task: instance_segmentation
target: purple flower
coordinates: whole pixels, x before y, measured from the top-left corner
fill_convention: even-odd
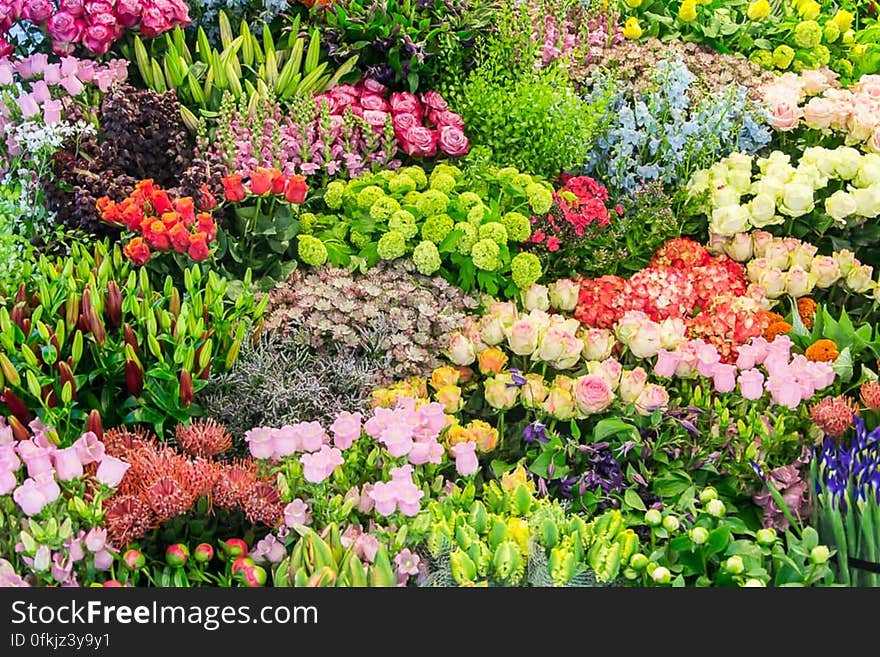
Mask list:
[[[537,441],[541,443],[546,443],[550,440],[546,435],[546,427],[541,422],[536,420],[536,421],[526,426],[523,431],[523,437],[524,441],[529,443]]]

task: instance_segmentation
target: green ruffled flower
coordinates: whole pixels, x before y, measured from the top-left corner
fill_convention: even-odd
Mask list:
[[[435,214],[427,218],[422,226],[421,235],[423,239],[439,244],[452,230],[454,226],[454,221],[448,214]]]
[[[317,221],[317,216],[312,213],[302,213],[299,218],[300,223],[299,232],[301,234],[312,234],[315,222]]]
[[[478,227],[480,239],[490,239],[501,245],[507,244],[508,235],[504,225],[499,222],[489,222]]]
[[[380,258],[384,260],[393,260],[403,256],[406,252],[406,240],[403,234],[398,231],[392,230],[382,236],[379,240],[377,246],[377,253]]]
[[[301,234],[297,236],[298,242],[298,256],[306,264],[317,267],[326,263],[328,257],[328,253],[326,247],[321,240],[311,235]]]
[[[511,276],[514,283],[521,289],[527,289],[537,281],[542,274],[542,270],[540,261],[538,257],[531,253],[520,253],[515,256],[511,262]]]
[[[488,209],[481,203],[479,205],[475,205],[468,210],[467,221],[473,224],[477,225],[481,224],[487,213]]]
[[[412,166],[410,167],[406,167],[400,170],[400,173],[406,174],[415,181],[416,189],[421,190],[425,189],[428,183],[426,175],[423,168],[416,166]]]
[[[376,181],[378,185],[380,180],[387,186],[391,179],[398,175],[396,171],[388,169],[384,169],[375,174],[377,179]]]
[[[496,173],[496,177],[500,182],[505,183],[512,184],[515,177],[520,173],[517,168],[511,167],[506,167],[499,169]]]
[[[432,172],[432,177],[436,174],[451,175],[456,181],[460,179],[463,173],[461,169],[457,166],[444,163],[441,163],[436,165]]]
[[[513,184],[518,187],[525,188],[533,183],[532,176],[526,173],[519,173],[513,180]]]
[[[344,189],[342,199],[343,204],[348,205],[356,204],[357,196],[359,192],[357,179],[354,179],[347,182]]]
[[[438,190],[445,193],[451,192],[456,187],[456,181],[454,177],[448,174],[442,173],[439,174],[435,172],[430,176],[430,188],[434,190]]]
[[[389,229],[402,233],[407,240],[412,239],[418,232],[418,227],[415,218],[410,212],[401,209],[397,211],[389,218],[388,223]]]
[[[324,194],[324,201],[327,206],[332,209],[339,209],[342,205],[344,192],[346,188],[345,184],[340,181],[334,181],[329,183]]]
[[[375,200],[375,201],[370,207],[370,217],[377,221],[385,221],[396,212],[401,209],[400,205],[398,201],[388,196],[383,196]]]
[[[500,247],[496,242],[490,239],[480,239],[474,245],[471,251],[471,255],[474,265],[481,270],[490,271],[496,270],[500,264],[499,258],[500,252]]]
[[[549,211],[553,201],[551,191],[539,183],[533,183],[524,188],[529,199],[529,204],[532,210],[538,214],[543,214]]]
[[[455,224],[454,230],[462,232],[462,236],[456,244],[456,250],[463,255],[470,255],[474,245],[479,239],[477,227],[467,222],[459,222]]]
[[[795,28],[794,33],[794,42],[799,47],[807,49],[811,49],[820,44],[823,34],[822,27],[814,20],[801,21]]]
[[[349,240],[355,248],[361,249],[371,242],[370,237],[358,231],[351,230],[349,237]]]
[[[412,177],[404,173],[400,173],[392,177],[389,181],[388,186],[391,193],[399,195],[404,195],[416,190],[416,184]]]
[[[421,197],[416,206],[420,214],[427,217],[434,215],[445,213],[447,209],[449,201],[448,197],[441,191],[431,189],[422,193]]]
[[[788,68],[791,64],[795,54],[794,50],[788,46],[783,44],[778,46],[774,49],[772,57],[774,66],[779,69],[783,70]]]
[[[507,232],[508,238],[510,240],[522,242],[528,239],[531,235],[531,223],[528,217],[518,212],[508,212],[502,217],[502,222]]]
[[[826,43],[834,43],[839,37],[841,32],[839,26],[833,21],[829,21],[824,25],[823,36]]]
[[[761,67],[768,70],[772,68],[774,64],[774,60],[773,55],[769,50],[757,49],[750,54],[749,59],[756,64]]]
[[[479,195],[471,191],[465,191],[460,193],[458,197],[461,204],[465,209],[469,209],[472,207],[483,203]]]
[[[439,252],[436,245],[432,242],[428,241],[421,241],[415,248],[412,255],[412,258],[419,272],[425,275],[430,275],[436,272],[441,267],[441,260]]]
[[[357,204],[360,209],[367,210],[381,197],[385,196],[385,192],[382,188],[375,185],[369,185],[360,191],[357,196]]]
[[[411,191],[406,194],[400,203],[404,206],[417,207],[422,197],[422,193],[418,191]]]
[[[827,46],[820,44],[813,49],[813,54],[816,59],[817,65],[821,67],[828,65],[830,61],[831,55],[830,51]]]

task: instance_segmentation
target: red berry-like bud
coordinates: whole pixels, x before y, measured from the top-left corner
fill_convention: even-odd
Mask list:
[[[214,558],[214,547],[207,543],[200,543],[194,550],[193,555],[196,561],[200,563],[208,563]]]
[[[136,570],[144,567],[146,561],[143,553],[135,549],[130,549],[124,553],[123,560],[128,568],[132,570]]]
[[[182,567],[187,561],[190,555],[188,547],[181,543],[180,543],[169,546],[166,550],[166,561],[170,567]]]

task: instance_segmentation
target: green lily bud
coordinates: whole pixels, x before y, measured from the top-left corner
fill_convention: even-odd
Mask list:
[[[693,528],[689,533],[689,535],[693,543],[700,545],[704,544],[708,540],[709,534],[708,530],[706,528],[697,526]]]

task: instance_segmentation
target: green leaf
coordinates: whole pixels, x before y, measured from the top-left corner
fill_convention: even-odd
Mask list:
[[[643,501],[635,490],[629,487],[624,494],[624,503],[630,508],[645,512],[647,509]]]
[[[602,442],[612,436],[625,433],[632,434],[636,433],[636,428],[625,421],[618,418],[607,418],[598,422],[593,432],[593,442]]]
[[[853,376],[853,361],[850,349],[849,347],[845,347],[840,353],[839,355],[832,365],[832,368],[836,375],[845,383],[850,381]]]
[[[721,526],[710,532],[709,537],[705,545],[705,551],[708,556],[723,552],[727,547],[730,541],[731,536],[730,529],[726,526]]]

